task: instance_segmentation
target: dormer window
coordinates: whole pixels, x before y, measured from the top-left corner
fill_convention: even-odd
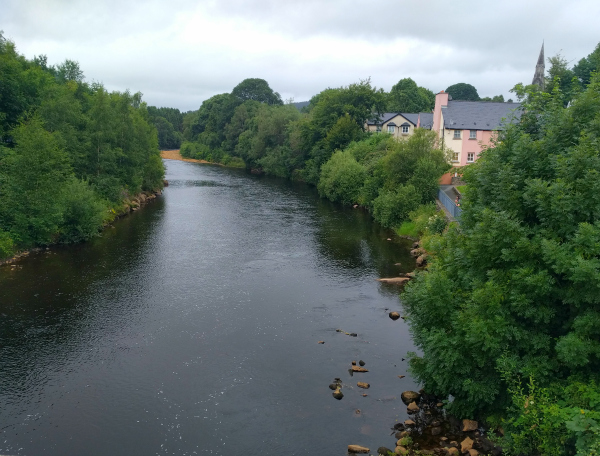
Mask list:
[[[388,133],[389,133],[393,134],[394,132],[395,126],[393,125],[388,125]]]

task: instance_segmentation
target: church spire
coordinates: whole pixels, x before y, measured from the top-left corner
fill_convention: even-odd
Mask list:
[[[532,85],[538,85],[542,91],[545,87],[545,80],[544,76],[545,72],[544,53],[544,42],[542,45],[539,56],[536,66],[535,73],[532,81]]]

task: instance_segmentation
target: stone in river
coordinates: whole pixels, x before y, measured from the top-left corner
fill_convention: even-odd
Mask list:
[[[400,314],[398,312],[394,311],[393,311],[389,313],[389,318],[390,318],[395,321],[396,320],[400,318]]]
[[[377,451],[378,455],[387,456],[388,456],[388,453],[392,453],[394,452],[386,447],[379,447]]]
[[[416,392],[412,391],[406,391],[401,394],[401,398],[403,402],[407,405],[418,400],[420,396],[420,394]]]
[[[354,366],[357,364],[355,360],[354,360],[350,363]]]
[[[359,364],[360,366],[364,366],[366,364],[363,360],[359,360]]]
[[[322,341],[318,341],[318,344],[323,344],[326,342]]]
[[[474,441],[469,437],[466,437],[461,443],[461,451],[462,453],[466,453],[470,450],[472,449]]]
[[[366,389],[370,388],[370,384],[365,382],[359,382],[358,381],[357,386],[361,388]]]
[[[368,372],[368,370],[366,368],[358,366],[352,366],[352,372]]]
[[[348,445],[348,452],[351,453],[367,453],[370,451],[369,448],[364,447],[359,445]]]
[[[342,393],[340,388],[337,388],[332,394],[335,399],[340,400],[343,398],[343,393]]]
[[[331,383],[329,386],[329,387],[331,390],[335,390],[340,386],[336,383]]]
[[[419,411],[420,409],[416,403],[415,402],[411,402],[407,407],[408,413],[415,413]]]

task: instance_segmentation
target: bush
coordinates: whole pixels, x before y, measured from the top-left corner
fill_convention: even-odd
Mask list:
[[[10,256],[14,253],[14,244],[13,240],[10,235],[10,234],[4,231],[0,230],[0,259],[6,258]]]
[[[355,160],[351,153],[344,151],[338,151],[333,155],[329,161],[322,166],[318,188],[320,195],[326,197],[332,201],[340,202],[343,204],[349,205],[358,201],[359,195],[364,183],[366,175],[364,168]]]
[[[376,220],[383,225],[391,228],[399,226],[403,221],[407,219],[410,212],[416,209],[419,205],[421,200],[420,196],[411,184],[404,186],[400,186],[396,191],[384,191],[373,201],[373,215]]]
[[[60,242],[66,243],[79,242],[88,239],[97,234],[103,225],[104,213],[106,209],[106,205],[100,200],[88,184],[73,178],[69,184],[65,187],[63,195],[63,219],[60,230]]]

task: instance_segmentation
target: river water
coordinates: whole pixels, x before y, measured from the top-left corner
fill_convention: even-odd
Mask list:
[[[120,221],[89,243],[50,249],[21,260],[16,268],[0,266],[0,455],[189,455],[193,454],[298,455],[345,455],[348,443],[368,446],[374,454],[379,445],[395,446],[390,427],[407,416],[399,393],[416,387],[402,359],[413,347],[406,323],[388,319],[389,310],[401,310],[397,290],[374,279],[413,269],[408,243],[371,221],[368,214],[329,203],[307,186],[282,180],[251,176],[241,171],[168,160],[166,164],[169,184],[162,197]],[[335,377],[342,378],[344,398],[338,402],[328,387]],[[370,372],[350,375],[351,361],[363,359]],[[356,381],[370,382],[370,390],[357,389]],[[358,334],[353,338],[335,329]]]

